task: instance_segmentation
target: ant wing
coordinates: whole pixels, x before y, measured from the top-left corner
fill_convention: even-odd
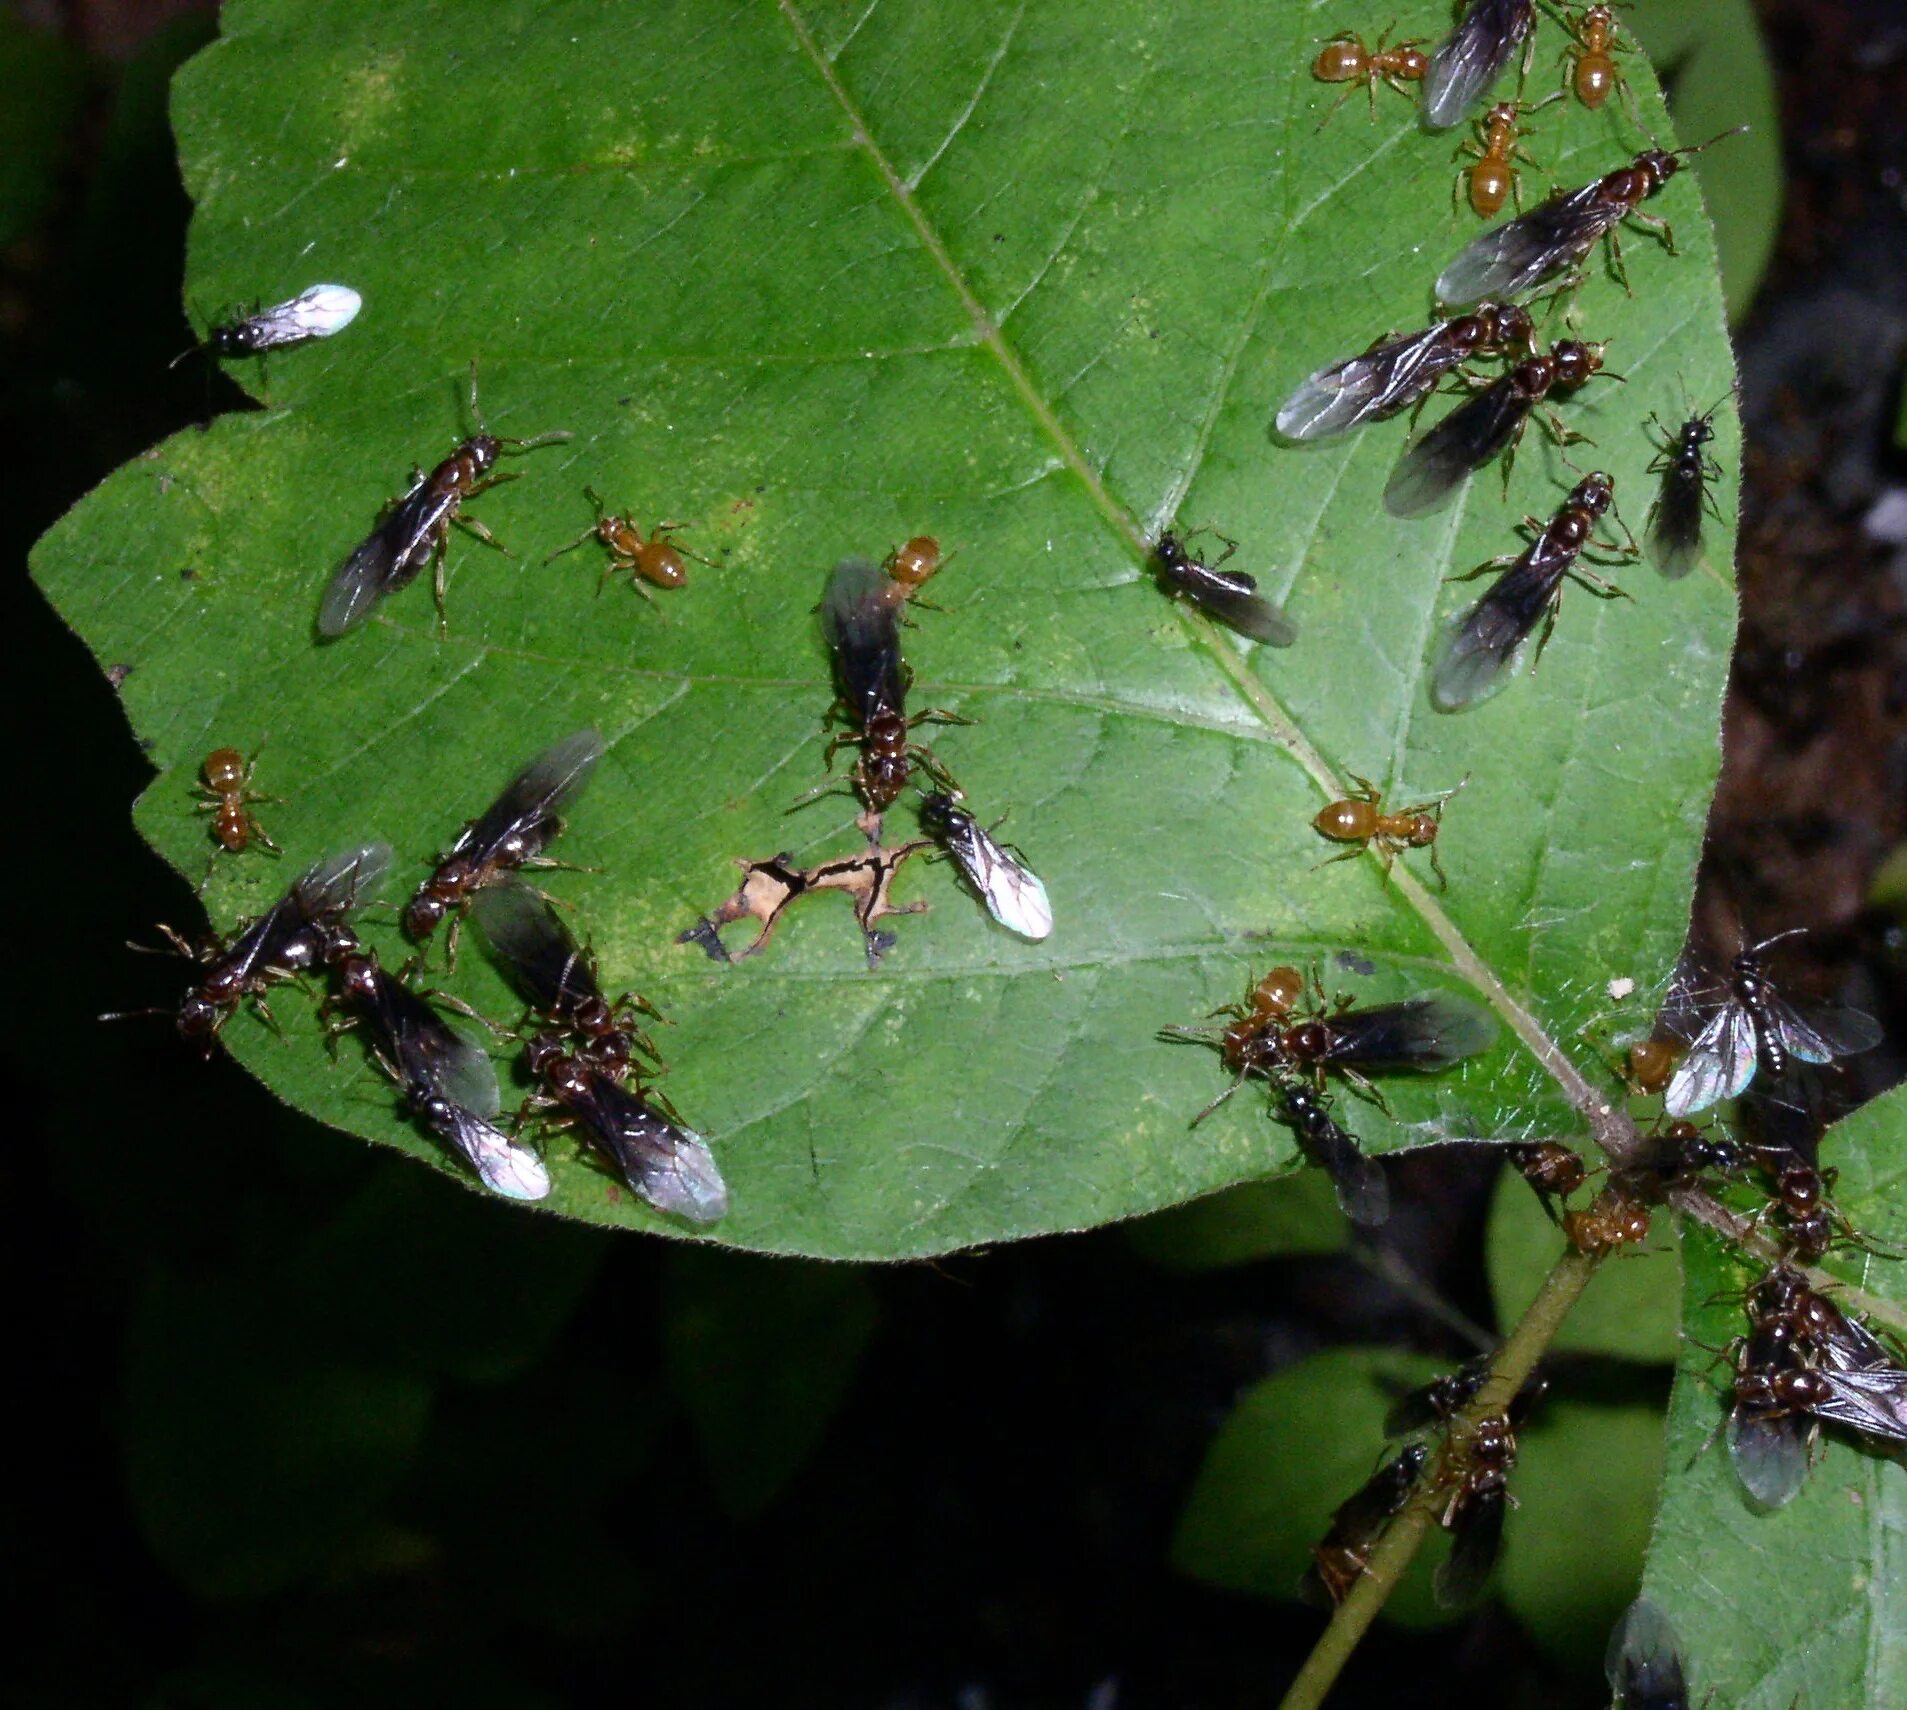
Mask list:
[[[491,1123],[454,1103],[445,1102],[435,1106],[428,1122],[432,1130],[463,1156],[486,1186],[503,1197],[526,1202],[547,1198],[551,1185],[546,1166],[532,1150],[515,1144]]]
[[[1810,1063],[1825,1064],[1840,1056],[1858,1055],[1876,1047],[1883,1037],[1881,1026],[1864,1011],[1833,1003],[1791,1005],[1778,997],[1771,999],[1768,1008],[1769,1020],[1788,1050],[1797,1058]]]
[[[331,336],[350,324],[361,308],[363,298],[351,287],[321,283],[309,288],[297,297],[279,304],[256,318],[268,331],[268,346],[273,347]]]
[[[1403,519],[1428,515],[1444,505],[1463,481],[1508,447],[1530,410],[1530,400],[1515,387],[1513,375],[1504,375],[1448,413],[1407,447],[1388,481],[1382,498],[1387,513]]]
[[[1049,937],[1055,921],[1044,883],[1026,866],[1004,850],[985,829],[970,821],[948,836],[948,847],[996,921],[1022,936],[1037,941]]]
[[[602,999],[600,989],[587,960],[550,902],[520,884],[512,882],[478,891],[473,904],[473,919],[480,939],[509,982],[530,1008],[554,1016],[571,1015],[583,1002]]]
[[[1162,572],[1176,591],[1232,629],[1262,643],[1279,647],[1290,646],[1297,638],[1297,626],[1278,605],[1256,591],[1255,579],[1242,573],[1222,571],[1189,558],[1183,562],[1161,562]]]
[[[1807,1474],[1810,1426],[1799,1414],[1754,1415],[1737,1408],[1731,1414],[1727,1429],[1730,1456],[1743,1485],[1760,1506],[1773,1510],[1784,1506],[1797,1493]]]
[[[596,1075],[592,1129],[606,1146],[631,1189],[657,1209],[700,1225],[716,1222],[728,1212],[728,1191],[706,1142],[699,1135],[667,1120],[658,1110],[630,1089]]]
[[[1676,1068],[1663,1097],[1666,1113],[1677,1118],[1693,1115],[1718,1102],[1738,1096],[1754,1077],[1758,1058],[1757,1042],[1752,1018],[1742,1005],[1729,1001],[1713,1014]]]
[[[376,841],[319,860],[296,881],[290,894],[308,920],[321,921],[361,906],[389,869],[394,855],[389,844]]]
[[[1666,579],[1675,580],[1686,576],[1695,565],[1700,549],[1703,512],[1703,484],[1700,476],[1673,465],[1667,470],[1645,537],[1649,558]]]
[[[1907,1444],[1907,1370],[1893,1366],[1848,1372],[1824,1369],[1820,1372],[1832,1388],[1829,1398],[1809,1409],[1815,1417],[1832,1421],[1876,1439]]]
[[[336,571],[324,594],[317,625],[319,636],[329,639],[343,635],[361,623],[380,599],[410,583],[428,560],[430,531],[438,520],[443,504],[425,491],[426,482],[420,479],[376,526]]]
[[[1489,1359],[1481,1358],[1397,1397],[1386,1414],[1384,1429],[1386,1436],[1401,1436],[1442,1423],[1475,1397],[1489,1373]]]
[[[1662,1610],[1645,1599],[1638,1599],[1629,1607],[1612,1632],[1605,1661],[1606,1678],[1620,1710],[1685,1710],[1689,1701],[1678,1639]]]
[[[1434,51],[1424,82],[1424,122],[1431,130],[1446,130],[1458,124],[1502,72],[1534,22],[1533,0],[1474,0],[1458,26]]]
[[[831,573],[820,608],[823,634],[835,658],[843,698],[864,725],[877,712],[902,710],[906,688],[900,644],[899,617],[906,590],[870,559],[857,556],[841,560]]]
[[[1444,1608],[1462,1608],[1475,1601],[1493,1570],[1501,1545],[1507,1493],[1501,1485],[1462,1495],[1452,1525],[1452,1551],[1434,1574],[1433,1587],[1437,1602]]]
[[[1298,1144],[1309,1160],[1322,1169],[1333,1183],[1339,1208],[1354,1223],[1367,1228],[1380,1226],[1389,1218],[1390,1202],[1387,1178],[1377,1162],[1362,1152],[1354,1138],[1335,1121],[1326,1121],[1297,1129]]]
[[[452,847],[451,855],[466,855],[480,865],[492,859],[510,842],[532,840],[582,789],[605,749],[601,735],[594,727],[586,727],[555,743],[537,756],[515,777],[486,812],[466,828]]]
[[[1496,1022],[1481,1006],[1448,993],[1421,993],[1400,1002],[1347,1010],[1327,1018],[1332,1040],[1320,1061],[1347,1064],[1369,1071],[1410,1070],[1434,1072],[1486,1050],[1497,1036]]]
[[[1471,304],[1487,298],[1513,298],[1526,293],[1558,271],[1580,259],[1597,239],[1620,220],[1624,208],[1598,196],[1598,182],[1553,195],[1535,208],[1471,241],[1445,268],[1434,286],[1438,300],[1454,306]]]
[[[1415,333],[1385,340],[1362,354],[1334,363],[1313,373],[1286,401],[1276,416],[1277,431],[1291,441],[1316,440],[1344,432],[1364,422],[1386,418],[1410,406],[1459,361],[1462,353],[1450,335],[1447,321]]]
[[[1455,712],[1487,698],[1506,682],[1516,657],[1553,604],[1561,570],[1537,563],[1534,547],[1498,578],[1489,591],[1454,622],[1433,667],[1430,694],[1433,705],[1440,711]]]
[[[487,1054],[469,1038],[449,1026],[423,998],[382,970],[376,985],[374,1020],[408,1095],[414,1100],[435,1096],[485,1119],[496,1114],[500,1105],[500,1093],[494,1066]]]

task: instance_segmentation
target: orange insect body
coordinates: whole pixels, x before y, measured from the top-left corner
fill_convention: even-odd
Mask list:
[[[1408,94],[1407,83],[1421,82],[1429,68],[1429,57],[1420,50],[1421,38],[1415,38],[1387,47],[1388,27],[1374,49],[1366,49],[1359,34],[1347,30],[1326,43],[1313,63],[1313,75],[1320,81],[1350,85],[1325,116],[1325,123],[1362,82],[1368,89],[1373,122],[1376,117],[1375,89],[1380,80],[1398,92]]]
[[[1611,4],[1596,4],[1588,7],[1581,17],[1571,22],[1576,41],[1564,52],[1574,62],[1568,78],[1579,100],[1589,109],[1599,109],[1622,80],[1613,58],[1616,29]]]
[[[1516,160],[1529,158],[1520,147],[1520,133],[1517,122],[1524,109],[1514,102],[1494,105],[1477,121],[1479,136],[1462,144],[1459,153],[1477,156],[1475,161],[1459,170],[1459,181],[1465,185],[1470,206],[1479,217],[1491,218],[1500,212],[1507,198],[1514,196],[1520,209]]]
[[[1682,1052],[1674,1042],[1650,1039],[1632,1044],[1628,1050],[1628,1080],[1636,1091],[1645,1095],[1659,1092],[1667,1085]]]
[[[234,748],[220,748],[209,753],[202,764],[201,780],[196,787],[203,799],[196,804],[199,811],[213,813],[212,832],[215,839],[228,852],[241,853],[255,840],[275,854],[279,849],[251,811],[250,804],[278,799],[253,792],[250,788],[253,763]]]
[[[1369,780],[1351,774],[1357,788],[1351,796],[1328,804],[1311,821],[1316,832],[1333,841],[1359,845],[1329,860],[1349,859],[1367,848],[1376,851],[1387,873],[1394,857],[1407,848],[1431,848],[1431,862],[1440,884],[1446,883],[1435,848],[1444,805],[1453,791],[1393,812],[1383,812],[1382,795]]]
[[[1590,1256],[1605,1255],[1624,1245],[1641,1243],[1649,1234],[1651,1215],[1649,1207],[1633,1197],[1617,1183],[1611,1183],[1587,1210],[1565,1212],[1562,1221],[1565,1237],[1576,1251]]]
[[[911,593],[931,578],[944,562],[938,541],[933,537],[923,535],[912,538],[889,554],[885,567],[889,575]]]
[[[610,555],[598,588],[613,575],[627,572],[636,591],[649,598],[643,582],[665,590],[682,587],[687,582],[686,555],[667,537],[686,524],[658,522],[645,538],[632,516],[610,513],[593,489],[584,488],[597,514],[597,521],[574,540],[545,559],[546,564],[594,538]]]

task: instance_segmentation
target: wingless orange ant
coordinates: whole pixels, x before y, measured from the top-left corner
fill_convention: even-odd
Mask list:
[[[1330,39],[1313,62],[1313,75],[1320,81],[1349,85],[1319,123],[1320,130],[1353,93],[1360,82],[1367,86],[1372,123],[1377,117],[1375,90],[1380,80],[1399,93],[1409,95],[1408,83],[1422,81],[1429,67],[1429,59],[1420,49],[1421,38],[1414,38],[1386,47],[1391,28],[1386,28],[1375,49],[1366,49],[1360,35],[1348,30]]]
[[[608,560],[599,579],[598,592],[615,575],[628,573],[631,587],[651,604],[655,598],[643,584],[666,590],[683,587],[687,579],[685,558],[707,565],[709,561],[684,552],[667,536],[691,525],[672,522],[657,522],[645,538],[630,514],[612,514],[592,487],[583,488],[596,513],[596,523],[544,559],[545,565],[595,539],[607,550]]]

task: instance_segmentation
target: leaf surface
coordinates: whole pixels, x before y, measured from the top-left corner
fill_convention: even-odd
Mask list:
[[[1223,1079],[1213,1052],[1153,1037],[1237,997],[1268,962],[1354,952],[1369,978],[1330,964],[1327,983],[1372,998],[1471,985],[1514,1026],[1486,1057],[1344,1113],[1370,1150],[1569,1123],[1530,1042],[1571,1039],[1610,977],[1658,978],[1679,945],[1709,792],[1732,619],[1732,525],[1709,524],[1708,569],[1672,585],[1630,568],[1631,602],[1570,594],[1541,671],[1461,717],[1432,712],[1423,679],[1443,621],[1476,594],[1440,579],[1519,546],[1518,517],[1552,512],[1574,475],[1532,431],[1507,490],[1487,471],[1444,516],[1403,524],[1377,504],[1405,422],[1299,451],[1269,438],[1276,405],[1310,370],[1427,318],[1429,280],[1477,225],[1452,211],[1450,139],[1427,138],[1387,90],[1370,125],[1361,92],[1323,129],[1312,9],[1250,0],[851,5],[515,3],[324,8],[241,0],[174,88],[184,173],[195,200],[188,296],[203,312],[336,279],[364,293],[360,319],[334,341],[233,370],[267,405],[177,436],[110,478],[40,545],[36,577],[120,685],[131,726],[160,769],[136,816],[156,850],[196,881],[209,849],[190,783],[209,748],[265,742],[257,784],[290,802],[259,808],[287,858],[221,860],[206,899],[220,928],[265,906],[302,862],[376,835],[394,843],[404,887],[534,752],[590,722],[611,745],[558,853],[601,872],[552,874],[616,987],[638,986],[670,1012],[668,1094],[713,1145],[734,1197],[715,1238],[767,1251],[890,1258],[1122,1219],[1295,1165],[1295,1146],[1254,1094],[1186,1128]],[[725,969],[675,939],[736,884],[736,858],[853,850],[845,797],[784,811],[819,779],[830,672],[811,613],[830,565],[928,531],[959,551],[907,639],[916,707],[949,706],[978,722],[932,733],[939,755],[1046,879],[1060,925],[1038,946],[995,929],[945,866],[906,869],[900,898],[928,902],[875,974],[838,898],[800,906],[761,956]],[[1638,534],[1653,489],[1644,417],[1727,393],[1731,372],[1712,249],[1692,178],[1664,191],[1682,253],[1636,233],[1625,251],[1634,296],[1598,275],[1577,307],[1627,383],[1596,383],[1566,407]],[[576,436],[508,463],[521,478],[469,507],[522,562],[452,539],[447,640],[420,581],[335,645],[311,632],[324,584],[391,494],[456,441],[470,362],[496,432]],[[333,1124],[450,1169],[355,1046],[330,1057],[297,994],[285,994],[283,1038],[241,1013],[224,1041],[278,1095]],[[1303,630],[1290,650],[1253,650],[1165,600],[1146,573],[1143,545],[1173,518],[1218,524]],[[1356,772],[1407,800],[1471,779],[1445,817],[1443,895],[1363,858],[1326,867],[1309,819]],[[595,549],[539,563],[589,522],[585,483],[709,560],[655,610],[596,578]],[[1619,112],[1547,109],[1536,154],[1564,185],[1597,177],[1639,146]],[[619,1227],[668,1227],[556,1138],[550,1210]],[[515,1008],[474,950],[442,984],[500,1021]],[[1721,512],[1733,519],[1738,435],[1730,409],[1717,417]],[[1669,136],[1645,66],[1631,65],[1647,123]],[[1443,7],[1401,14],[1399,34],[1435,34]],[[370,922],[391,966],[405,954],[389,922]]]

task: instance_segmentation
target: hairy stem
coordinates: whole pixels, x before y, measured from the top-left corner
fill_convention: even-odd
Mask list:
[[[1435,1518],[1448,1446],[1437,1473],[1422,1482],[1405,1511],[1392,1523],[1372,1553],[1368,1568],[1336,1611],[1281,1702],[1280,1710],[1316,1710],[1413,1558]],[[1478,1419],[1503,1410],[1534,1368],[1600,1264],[1600,1259],[1568,1250],[1560,1257],[1522,1318],[1496,1354],[1488,1378],[1473,1401],[1451,1422],[1449,1442],[1463,1442]]]

